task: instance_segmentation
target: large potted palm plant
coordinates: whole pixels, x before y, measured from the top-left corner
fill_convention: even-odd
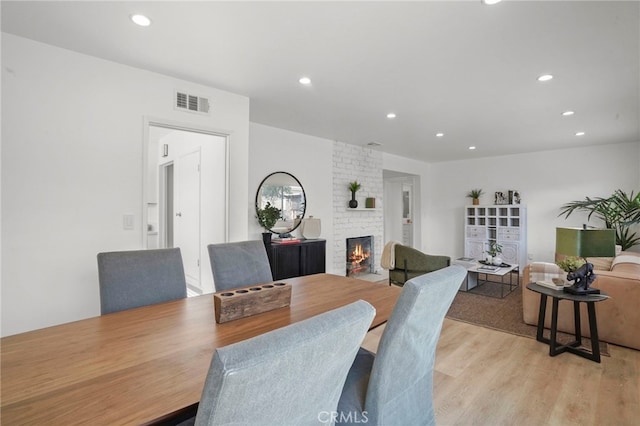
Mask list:
[[[610,197],[606,198],[597,197],[592,199],[586,196],[585,200],[569,202],[562,206],[559,216],[565,215],[567,219],[574,211],[580,211],[589,212],[587,219],[589,220],[593,216],[600,219],[605,223],[605,227],[609,229],[614,229],[616,234],[616,244],[620,245],[623,251],[628,249],[640,243],[640,238],[637,231],[632,228],[640,223],[640,192],[635,195],[633,191],[628,194],[618,188]]]

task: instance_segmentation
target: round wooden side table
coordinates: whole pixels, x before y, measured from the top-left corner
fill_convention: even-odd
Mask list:
[[[549,356],[555,356],[565,352],[569,352],[599,363],[601,362],[595,307],[595,302],[599,302],[607,299],[608,297],[605,293],[584,295],[577,295],[566,293],[561,290],[552,289],[535,283],[528,283],[527,288],[541,295],[540,302],[536,339],[541,342],[549,344]],[[568,300],[573,302],[575,339],[572,343],[561,344],[556,340],[557,332],[557,327],[558,305],[560,300]],[[581,324],[579,304],[585,302],[587,306],[591,346],[591,352],[580,348],[582,344]],[[545,315],[548,297],[552,297],[552,314],[550,332],[550,338],[543,337]]]

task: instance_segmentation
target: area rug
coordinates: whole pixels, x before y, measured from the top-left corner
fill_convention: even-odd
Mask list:
[[[446,316],[447,318],[530,338],[536,339],[537,327],[524,323],[522,316],[522,291],[519,287],[502,299],[476,293],[463,292],[459,291],[456,296]],[[559,342],[568,342],[573,340],[571,335],[559,332],[558,337]],[[600,342],[600,351],[602,356],[610,356],[606,342]],[[583,337],[582,344],[586,349],[590,349],[591,343],[589,339]],[[549,330],[545,330],[545,337],[549,337]],[[487,292],[491,293],[495,291],[487,287]]]

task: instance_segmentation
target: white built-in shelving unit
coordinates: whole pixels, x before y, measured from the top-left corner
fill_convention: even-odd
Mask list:
[[[526,206],[518,204],[492,205],[488,206],[474,205],[465,206],[465,257],[483,259],[491,242],[496,242],[502,246],[502,252],[500,256],[504,262],[511,264],[518,264],[521,270],[527,262],[527,247]]]

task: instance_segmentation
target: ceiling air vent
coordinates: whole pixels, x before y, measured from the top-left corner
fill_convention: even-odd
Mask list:
[[[209,113],[209,101],[207,98],[201,97],[183,92],[176,91],[175,102],[175,109],[181,110],[205,114]]]

